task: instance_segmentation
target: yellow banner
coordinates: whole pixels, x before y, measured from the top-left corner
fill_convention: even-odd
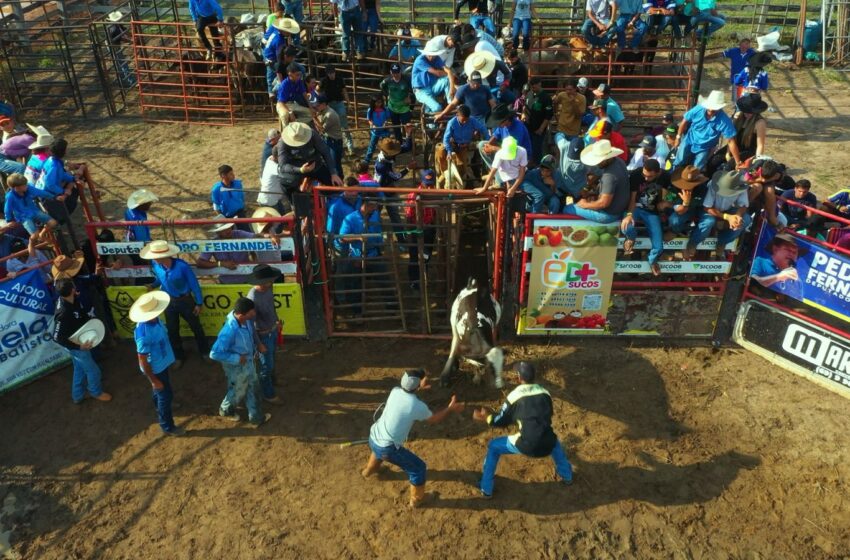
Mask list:
[[[600,334],[607,331],[606,319],[616,257],[618,223],[603,225],[589,221],[544,219],[535,221],[532,229],[534,246],[531,250],[529,287],[526,309],[522,310],[518,334]]]
[[[202,284],[203,309],[200,315],[200,321],[207,337],[215,337],[221,328],[228,313],[232,310],[236,300],[246,295],[253,286],[245,285]],[[273,284],[277,314],[283,325],[283,332],[287,335],[306,335],[306,331],[301,288],[297,283]],[[128,317],[130,308],[137,298],[147,290],[144,286],[111,286],[106,289],[112,314],[118,329],[118,336],[125,338],[132,338],[135,325]],[[181,321],[181,336],[191,337],[192,333],[185,321]]]

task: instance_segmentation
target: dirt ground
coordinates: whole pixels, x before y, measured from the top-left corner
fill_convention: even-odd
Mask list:
[[[742,350],[639,348],[621,340],[514,342],[508,345],[509,360],[534,359],[555,401],[555,427],[577,472],[571,488],[556,483],[551,461],[506,456],[499,467],[494,499],[482,501],[475,489],[488,438],[507,433],[471,422],[472,406],[499,406],[503,392],[461,379],[453,389],[468,411],[437,426],[416,426],[409,447],[429,463],[429,490],[439,494],[427,509],[407,511],[407,481],[397,469],[368,482],[358,475],[368,453],[364,445],[340,449],[338,443],[365,438],[374,413],[405,367],[420,366],[439,372],[449,344],[429,341],[336,339],[325,342],[288,341],[279,361],[283,405],[268,407],[274,418],[258,431],[215,416],[226,385],[220,369],[203,366],[191,349],[186,367],[173,375],[180,423],[190,431],[184,439],[162,437],[156,423],[147,385],[136,371],[133,348],[126,342],[103,358],[104,382],[115,401],[70,404],[70,371],[63,370],[0,398],[0,556],[25,559],[278,558],[823,558],[850,558],[850,504],[845,483],[850,477],[850,440],[846,428],[846,400]],[[105,209],[117,218],[128,192],[143,186],[160,193],[159,217],[209,217],[209,193],[218,164],[230,162],[249,185],[257,185],[260,143],[270,122],[223,128],[152,125],[131,118],[69,126],[70,160],[87,159],[103,186]],[[849,94],[842,76],[776,68],[772,74],[769,153],[790,164],[795,177],[810,177],[820,197],[846,185],[842,167],[850,162]],[[436,388],[422,395],[433,409],[446,405],[452,391]]]

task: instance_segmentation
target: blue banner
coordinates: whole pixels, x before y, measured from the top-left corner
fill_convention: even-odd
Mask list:
[[[53,292],[45,283],[39,270],[32,270],[13,279],[0,283],[0,393],[51,371],[69,360],[68,352],[52,340],[53,316],[55,305]]]
[[[850,322],[850,257],[821,245],[788,233],[777,233],[773,227],[765,223],[762,228],[750,273],[751,281],[773,291]]]

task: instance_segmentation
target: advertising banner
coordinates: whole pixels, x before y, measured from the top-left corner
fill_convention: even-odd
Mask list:
[[[175,243],[182,253],[227,252],[270,252],[277,251],[290,253],[294,251],[294,240],[290,237],[280,237],[279,246],[275,246],[269,238],[244,239],[213,239],[178,241]],[[99,255],[121,255],[138,254],[144,246],[145,242],[100,242],[96,244]]]
[[[606,318],[616,259],[618,224],[601,225],[591,221],[542,219],[533,221],[532,231],[534,247],[531,252],[529,289],[526,309],[519,327],[519,334],[589,334],[605,332]]]
[[[787,233],[778,234],[774,228],[765,223],[760,233],[756,254],[750,272],[751,282],[778,293],[850,322],[850,260],[847,256],[820,245]]]
[[[53,296],[44,281],[39,270],[33,270],[0,284],[0,393],[47,373],[70,360],[68,352],[52,340],[53,322],[55,303]]]
[[[200,315],[200,321],[207,337],[215,337],[221,328],[228,313],[232,310],[236,300],[249,292],[252,286],[240,284],[236,285],[227,285],[223,284],[209,285],[202,284],[203,309]],[[273,284],[277,314],[283,324],[283,332],[287,335],[301,336],[306,335],[306,327],[304,315],[301,287],[295,283]],[[112,314],[118,329],[118,336],[131,339],[136,325],[128,318],[130,307],[140,295],[146,292],[146,288],[142,286],[111,286],[106,289]],[[191,337],[192,333],[185,321],[181,321],[181,336]]]

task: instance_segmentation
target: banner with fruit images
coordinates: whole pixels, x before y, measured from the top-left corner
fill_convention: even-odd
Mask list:
[[[527,302],[519,328],[518,334],[601,334],[607,331],[606,319],[616,259],[618,224],[602,225],[591,221],[542,219],[534,221],[531,229],[533,245],[531,249],[530,274]]]

